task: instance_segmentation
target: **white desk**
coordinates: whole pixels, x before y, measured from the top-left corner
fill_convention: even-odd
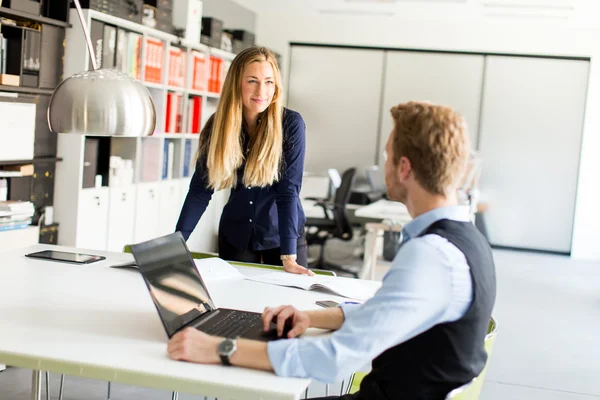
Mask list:
[[[412,219],[405,205],[399,202],[382,199],[363,207],[356,209],[355,214],[356,217],[370,218],[375,219],[382,219],[380,220],[388,219],[403,224],[409,223]]]
[[[131,255],[120,253],[92,252],[107,257],[106,261],[80,266],[25,258],[23,254],[44,249],[76,251],[76,249],[45,245],[37,245],[29,248],[0,252],[0,322],[0,362],[12,366],[61,373],[95,379],[221,398],[240,399],[298,399],[310,383],[308,379],[282,378],[270,373],[216,365],[200,365],[170,360],[167,354],[167,337],[142,279],[137,271],[112,269],[110,265],[131,260]],[[208,287],[217,306],[262,312],[264,307],[290,303],[302,309],[319,308],[313,303],[323,298],[344,301],[339,297],[289,288],[279,287],[246,280],[228,281],[211,283]],[[238,268],[244,274],[261,274],[263,270],[255,268]],[[364,282],[375,292],[381,284],[375,282]],[[311,330],[306,335],[322,334],[321,330]]]

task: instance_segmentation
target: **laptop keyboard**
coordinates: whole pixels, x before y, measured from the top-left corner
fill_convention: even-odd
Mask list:
[[[257,323],[261,321],[261,314],[241,311],[233,311],[221,319],[215,322],[213,325],[201,328],[202,331],[210,335],[234,338],[242,335],[249,331]]]

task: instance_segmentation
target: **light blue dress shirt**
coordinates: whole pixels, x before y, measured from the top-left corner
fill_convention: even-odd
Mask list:
[[[346,304],[341,306],[345,317],[343,325],[329,337],[281,340],[268,343],[268,356],[277,375],[284,376],[310,378],[326,383],[330,383],[341,380],[358,370],[386,350],[410,339],[441,323],[456,321],[466,313],[472,301],[472,283],[468,264],[464,255],[457,247],[438,235],[418,236],[433,223],[442,219],[469,222],[469,208],[464,206],[451,206],[436,209],[421,215],[405,226],[403,230],[403,243],[383,281],[382,286],[372,298],[363,304]]]

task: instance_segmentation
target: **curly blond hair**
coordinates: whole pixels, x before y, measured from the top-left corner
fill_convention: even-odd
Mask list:
[[[426,102],[410,102],[396,105],[390,110],[394,121],[392,144],[393,148],[393,161],[396,165],[402,157],[406,157],[410,162],[417,181],[430,193],[445,196],[455,189],[464,173],[470,152],[470,140],[465,119],[458,113],[449,107],[437,105]]]

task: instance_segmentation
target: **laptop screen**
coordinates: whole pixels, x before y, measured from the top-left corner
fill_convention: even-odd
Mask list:
[[[178,330],[206,312],[214,310],[215,306],[189,252],[182,235],[178,232],[142,243],[131,246],[132,252],[169,337],[173,336]]]

